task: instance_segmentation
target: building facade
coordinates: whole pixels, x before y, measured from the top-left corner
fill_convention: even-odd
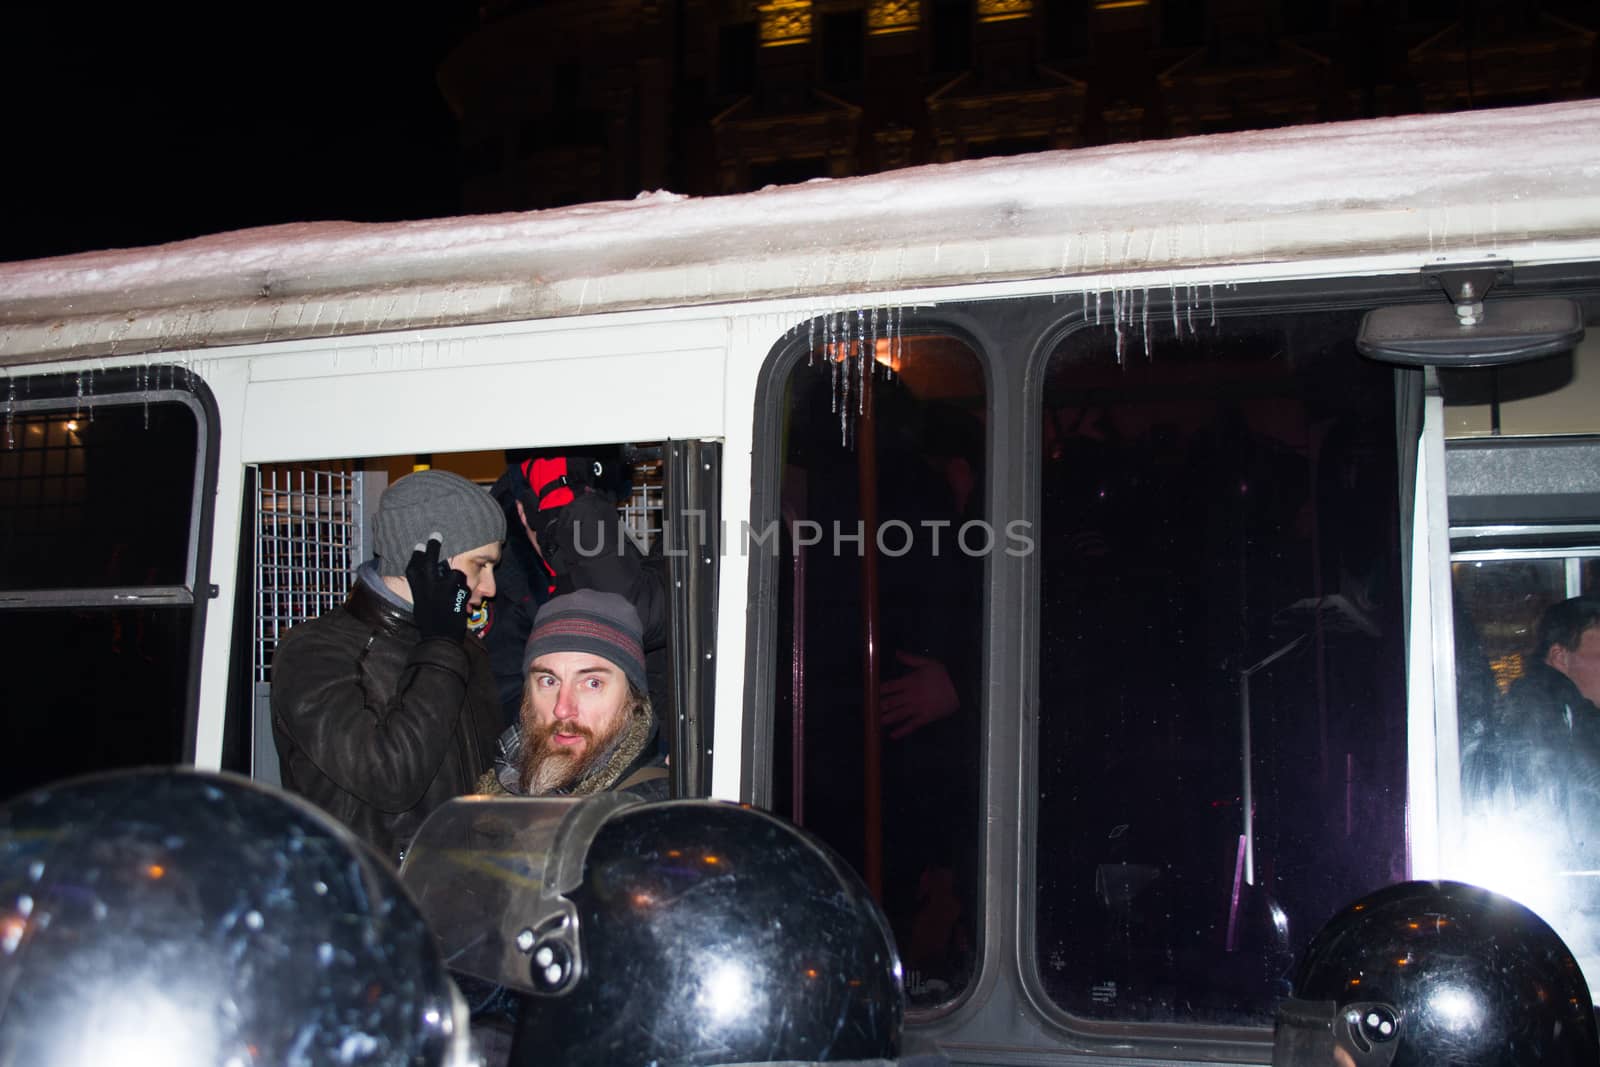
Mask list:
[[[461,129],[462,209],[474,214],[628,198],[656,188],[696,195],[729,193],[823,177],[838,178],[920,164],[1053,149],[1409,113],[1556,101],[1600,95],[1594,5],[1570,0],[852,0],[488,0],[473,14],[473,26],[439,67],[439,83]]]

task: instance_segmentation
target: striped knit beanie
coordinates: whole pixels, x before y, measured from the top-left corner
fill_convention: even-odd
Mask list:
[[[583,652],[599,656],[615,664],[641,693],[648,691],[642,647],[642,625],[637,611],[627,599],[617,594],[582,589],[551,599],[539,609],[523,658],[524,676],[535,658],[548,653]]]

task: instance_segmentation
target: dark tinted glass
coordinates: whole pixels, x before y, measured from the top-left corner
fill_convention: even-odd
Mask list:
[[[1152,314],[1139,327],[1090,327],[1067,336],[1047,363],[1042,420],[1036,945],[1038,968],[1048,997],[1069,1013],[1100,1020],[1267,1025],[1299,949],[1340,905],[1406,874],[1404,826],[1406,748],[1393,373],[1359,358],[1353,347],[1359,314],[1325,313],[1215,320]]]
[[[18,412],[9,416],[0,437],[0,589],[23,590],[185,584],[196,467],[197,425],[193,410],[181,403],[169,401],[123,404],[103,402],[77,410],[70,404],[55,412]]]
[[[882,902],[901,951],[913,1008],[947,1002],[972,980],[976,948],[979,753],[981,749],[981,589],[987,552],[1004,550],[1004,530],[990,544],[983,510],[985,394],[979,362],[968,347],[950,338],[922,337],[895,344],[901,374],[880,369],[868,380],[826,359],[824,344],[789,377],[782,482],[784,525],[779,552],[779,657],[774,731],[773,808],[818,834],[855,866]],[[875,685],[868,647],[877,649]]]
[[[0,717],[0,798],[67,776],[114,768],[177,763],[183,759],[192,608],[166,607],[146,609],[67,609],[0,612],[0,647],[5,649],[4,713]]]

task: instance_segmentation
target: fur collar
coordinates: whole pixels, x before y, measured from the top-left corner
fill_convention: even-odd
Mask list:
[[[612,789],[637,764],[653,754],[656,726],[653,714],[636,713],[619,734],[607,756],[585,777],[563,789],[535,795],[561,796],[586,796]],[[524,796],[518,784],[523,738],[520,725],[514,725],[502,733],[494,768],[484,773],[477,784],[478,794]]]

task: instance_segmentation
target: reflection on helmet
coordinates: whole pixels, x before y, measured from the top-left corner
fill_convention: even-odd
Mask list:
[[[1338,1063],[1362,1067],[1444,1064],[1466,1067],[1494,1065],[1592,1065],[1600,1060],[1600,1048],[1589,991],[1574,957],[1550,926],[1524,906],[1488,890],[1453,882],[1407,882],[1373,893],[1336,914],[1311,941],[1294,980],[1294,999],[1279,1009],[1273,1061],[1275,1067]]]
[[[513,1063],[612,1064],[702,1064],[890,1058],[897,1056],[904,1003],[900,963],[885,921],[856,875],[814,840],[789,824],[756,809],[708,801],[682,801],[625,808],[601,826],[588,850],[582,884],[569,896],[576,907],[586,973],[569,997],[525,1000],[513,1049]]]
[[[473,1064],[463,1007],[420,915],[392,872],[351,834],[307,804],[233,775],[146,769],[75,779],[16,798],[0,810],[0,1065],[154,1067],[350,1064]]]

